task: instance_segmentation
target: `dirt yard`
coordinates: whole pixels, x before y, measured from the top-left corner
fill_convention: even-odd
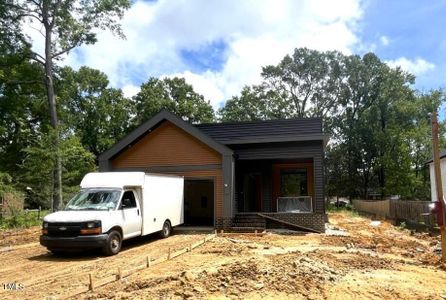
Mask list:
[[[232,235],[218,236],[189,253],[150,267],[123,279],[72,298],[77,299],[150,299],[156,298],[171,299],[195,298],[218,299],[263,299],[280,298],[303,299],[446,299],[446,265],[440,264],[439,239],[428,234],[415,233],[397,228],[386,222],[377,224],[366,218],[357,217],[343,213],[330,214],[330,229],[326,235],[309,234],[267,233],[261,236],[247,235]],[[122,252],[115,257],[102,257],[96,252],[60,257],[55,257],[37,244],[37,230],[4,233],[0,248],[0,276],[2,283],[15,282],[23,283],[24,288],[19,291],[1,290],[0,298],[41,299],[52,294],[56,300],[79,288],[87,286],[89,272],[97,279],[116,274],[118,268],[128,269],[143,264],[147,254],[153,257],[165,255],[168,248],[182,249],[191,243],[202,240],[205,234],[178,234],[163,240],[151,237],[126,243]]]

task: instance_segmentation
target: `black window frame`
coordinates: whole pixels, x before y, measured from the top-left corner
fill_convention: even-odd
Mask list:
[[[122,210],[123,209],[127,209],[138,208],[136,201],[137,203],[137,201],[135,193],[133,190],[125,190],[123,194],[121,199],[121,203],[119,208]],[[132,194],[132,198],[131,196],[130,199],[132,206],[128,207],[122,207],[124,199],[126,199],[125,195],[127,194],[125,193],[130,193]]]

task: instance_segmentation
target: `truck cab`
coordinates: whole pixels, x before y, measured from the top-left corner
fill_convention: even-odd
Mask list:
[[[172,220],[177,216],[163,217],[162,212],[157,212],[157,208],[162,210],[159,204],[160,200],[153,196],[149,185],[151,177],[141,172],[130,172],[122,173],[88,173],[81,184],[81,190],[67,204],[63,210],[48,215],[44,218],[40,243],[53,253],[90,248],[102,248],[104,255],[114,255],[120,251],[123,240],[159,231],[163,237],[167,237],[171,234]],[[158,180],[167,184],[165,188],[169,188],[170,181],[163,180],[164,177],[156,176]],[[146,208],[144,217],[144,204]],[[165,221],[161,226],[160,221]],[[182,223],[182,216],[179,217]],[[161,219],[157,220],[158,215]]]

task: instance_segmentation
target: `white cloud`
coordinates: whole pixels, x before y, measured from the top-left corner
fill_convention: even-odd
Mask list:
[[[124,96],[129,98],[135,96],[140,90],[140,88],[141,87],[130,84],[129,84],[122,86],[122,91],[124,95]]]
[[[384,35],[380,37],[380,41],[383,46],[388,46],[390,42],[389,38],[386,36]]]
[[[296,47],[307,47],[319,50],[338,50],[348,53],[359,43],[356,33],[358,21],[362,15],[360,0],[343,0],[339,1],[323,0],[243,0],[189,0],[145,2],[140,0],[135,3],[125,15],[122,24],[127,40],[121,40],[107,32],[101,32],[95,45],[82,46],[68,56],[64,63],[76,67],[84,65],[99,69],[107,74],[113,86],[124,88],[124,93],[130,95],[135,92],[137,87],[151,76],[182,76],[217,107],[225,100],[239,93],[243,86],[253,84],[260,80],[261,67],[268,64],[276,64]],[[180,54],[180,49],[193,51],[215,42],[223,42],[226,46],[224,50],[224,60],[219,70],[206,70],[199,72],[188,64]]]
[[[386,61],[387,64],[392,67],[401,67],[401,69],[418,76],[429,72],[434,70],[436,65],[432,63],[425,60],[421,58],[416,58],[412,60],[409,59],[405,57],[400,57],[399,59]]]

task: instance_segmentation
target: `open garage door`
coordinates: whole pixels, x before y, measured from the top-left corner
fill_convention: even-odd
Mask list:
[[[184,224],[194,226],[214,226],[214,180],[190,179],[186,179],[184,186]]]

